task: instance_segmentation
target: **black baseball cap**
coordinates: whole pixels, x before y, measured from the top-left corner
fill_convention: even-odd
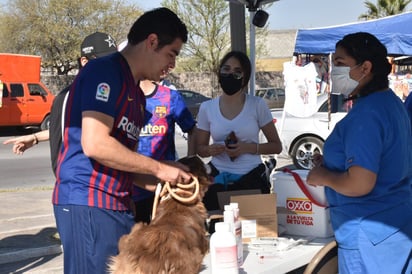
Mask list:
[[[101,57],[115,52],[117,51],[117,46],[115,40],[108,34],[100,32],[95,32],[84,39],[81,45],[81,56],[87,57],[88,59]]]

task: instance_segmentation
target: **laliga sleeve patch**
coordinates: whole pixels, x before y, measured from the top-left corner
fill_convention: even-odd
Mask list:
[[[110,93],[110,88],[109,84],[105,83],[100,83],[97,87],[96,95],[96,99],[101,101],[108,102],[109,97]]]

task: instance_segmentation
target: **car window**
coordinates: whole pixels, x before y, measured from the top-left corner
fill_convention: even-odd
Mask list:
[[[331,108],[332,112],[348,112],[352,107],[352,101],[346,101],[344,100],[344,96],[340,94],[339,95],[335,94],[331,94],[331,101],[330,99],[331,105],[332,103]],[[320,107],[318,112],[327,112],[329,111],[328,100],[326,100]]]
[[[10,84],[11,93],[11,97],[23,97],[24,95],[23,85],[21,84]]]
[[[278,97],[279,96],[285,96],[285,90],[283,89],[276,89]]]
[[[192,96],[192,94],[188,92],[184,91],[180,91],[181,95],[186,99],[190,99]]]
[[[262,88],[258,89],[255,91],[255,95],[260,97],[264,99],[266,102],[269,108],[281,108],[284,106],[285,96],[285,90],[282,88],[275,88],[271,87],[273,88]]]
[[[46,96],[47,94],[47,93],[43,88],[43,87],[38,84],[34,84],[36,83],[32,84],[28,84],[29,91],[30,95],[39,96]]]
[[[259,89],[255,91],[256,96],[262,97],[262,98],[270,100],[272,99],[276,99],[280,96],[285,96],[285,90],[281,88],[266,88],[264,89]]]
[[[268,90],[267,90],[264,96],[265,99],[271,99],[273,96],[274,95],[272,90],[270,89]]]
[[[320,107],[318,111],[319,112],[328,112],[328,100],[326,100]]]
[[[3,97],[8,97],[9,95],[9,93],[7,85],[4,83],[2,83],[3,87],[3,92],[2,97],[5,98]]]

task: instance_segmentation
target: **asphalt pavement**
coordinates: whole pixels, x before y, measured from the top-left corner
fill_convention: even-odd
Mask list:
[[[63,273],[62,249],[58,238],[56,238],[57,233],[51,200],[52,194],[52,189],[44,190],[16,191],[10,191],[0,192],[0,273]]]
[[[59,239],[56,237],[57,233],[51,200],[52,194],[52,189],[50,188],[14,191],[12,190],[0,191],[0,274],[7,273],[35,273],[39,274],[44,273],[50,274],[59,273],[63,273],[63,258],[61,245]],[[284,159],[278,159],[278,168],[283,166],[290,165],[290,160]]]

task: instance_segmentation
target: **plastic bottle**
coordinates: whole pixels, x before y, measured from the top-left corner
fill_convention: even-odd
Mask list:
[[[230,231],[233,232],[234,232],[235,226],[235,221],[234,212],[230,205],[225,205],[224,207],[223,218],[224,216],[223,220],[224,222],[230,224]]]
[[[223,222],[219,222],[215,224],[215,231],[212,235],[210,239],[210,246],[211,262],[212,274],[237,274],[239,273],[237,261],[237,249],[235,236],[230,231],[230,224]]]
[[[233,235],[235,237],[236,243],[236,252],[238,252],[238,240],[236,237],[236,232],[235,221],[234,212],[230,206],[231,205],[226,205],[224,206],[223,219],[224,223],[230,224],[229,225],[229,230]],[[237,258],[239,257],[237,253]],[[239,262],[238,265],[239,267]]]
[[[242,233],[242,229],[241,222],[239,218],[239,208],[238,203],[236,203],[232,202],[231,204],[230,202],[230,207],[233,211],[234,215],[234,232],[236,240],[237,246],[238,262],[238,266],[241,266],[243,263],[243,252]]]

